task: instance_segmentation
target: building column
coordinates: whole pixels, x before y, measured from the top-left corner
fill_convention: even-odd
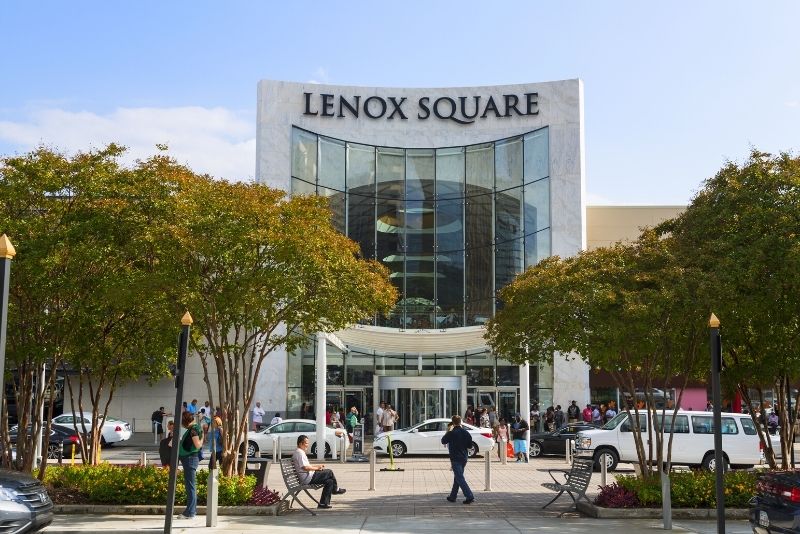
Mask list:
[[[530,396],[530,367],[528,362],[525,363],[519,366],[520,378],[520,393],[519,397],[520,401],[520,405],[519,410],[521,418],[525,420],[530,427],[530,413],[531,409]],[[530,433],[530,429],[525,435],[526,443],[529,443]]]
[[[465,374],[460,377],[461,381],[461,390],[460,401],[459,414],[463,417],[466,412],[467,408],[467,378]]]
[[[316,349],[316,399],[315,406],[317,455],[317,459],[324,461],[325,455],[326,403],[327,394],[326,383],[327,359],[327,339],[324,333],[318,331],[316,341],[317,345]]]
[[[365,421],[373,430],[373,435],[377,436],[379,432],[376,416],[379,405],[381,400],[380,397],[380,376],[374,373],[373,378],[373,397],[372,410],[371,415],[372,421],[370,422]]]

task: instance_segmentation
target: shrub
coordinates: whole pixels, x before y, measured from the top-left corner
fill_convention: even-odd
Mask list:
[[[716,507],[715,488],[715,473],[706,471],[673,472],[670,477],[672,506],[676,508],[712,508]],[[644,479],[633,476],[618,476],[616,484],[603,487],[595,501],[599,506],[616,507],[626,507],[630,497],[623,497],[623,491],[634,494],[642,506],[651,507],[661,505],[661,484],[658,476]],[[756,492],[757,474],[745,471],[729,471],[724,475],[725,507],[744,508]]]
[[[611,508],[636,508],[642,505],[636,493],[617,483],[605,486],[601,486],[601,491],[594,501],[596,505]]]
[[[54,488],[66,488],[86,495],[90,502],[98,504],[165,504],[169,478],[169,470],[153,466],[122,466],[106,464],[91,466],[48,466],[44,482]],[[253,476],[235,476],[229,477],[219,476],[219,506],[245,505],[252,497],[256,481]],[[197,471],[197,484],[198,502],[203,505],[206,501],[208,470]],[[180,471],[176,486],[176,504],[181,505],[185,504],[186,496]]]

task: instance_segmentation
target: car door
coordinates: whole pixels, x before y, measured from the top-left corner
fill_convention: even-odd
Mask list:
[[[550,454],[555,454],[566,455],[566,441],[576,439],[576,435],[580,428],[576,425],[568,425],[551,435],[548,441],[550,449],[547,453]]]
[[[293,452],[297,448],[296,437],[296,433],[294,435],[295,423],[291,422],[282,422],[270,428],[269,435],[272,441],[280,438],[280,449],[282,455]],[[272,446],[270,443],[270,448],[268,452],[272,452]]]
[[[620,460],[627,461],[635,461],[639,458],[636,451],[635,438],[631,419],[635,420],[636,416],[632,411],[631,417],[627,418],[623,423],[619,425],[618,440],[618,449]],[[647,424],[647,416],[640,412],[638,416],[643,445],[647,450],[649,436]]]
[[[441,443],[441,440],[444,435],[446,428],[446,422],[435,421],[422,424],[416,430],[413,440],[413,452],[410,446],[408,452],[430,454],[440,454],[448,452]]]

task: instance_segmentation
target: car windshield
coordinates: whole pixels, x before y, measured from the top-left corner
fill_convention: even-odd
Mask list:
[[[622,412],[617,415],[612,419],[605,424],[601,428],[605,430],[612,430],[614,429],[627,419],[627,412]]]

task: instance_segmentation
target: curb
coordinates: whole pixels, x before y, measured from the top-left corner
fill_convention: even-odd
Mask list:
[[[610,508],[600,507],[580,500],[577,504],[578,511],[593,518],[604,519],[662,519],[662,508]],[[672,508],[672,519],[709,520],[713,520],[717,518],[716,509]],[[725,512],[725,518],[735,520],[749,520],[749,509],[727,508]]]
[[[82,504],[78,505],[56,504],[53,509],[54,513],[59,515],[82,514],[142,515],[166,515],[166,505],[102,505]],[[280,502],[267,506],[218,506],[218,515],[259,516],[279,516]],[[207,506],[197,506],[198,515],[205,515]],[[180,511],[181,506],[176,506],[175,510]]]

